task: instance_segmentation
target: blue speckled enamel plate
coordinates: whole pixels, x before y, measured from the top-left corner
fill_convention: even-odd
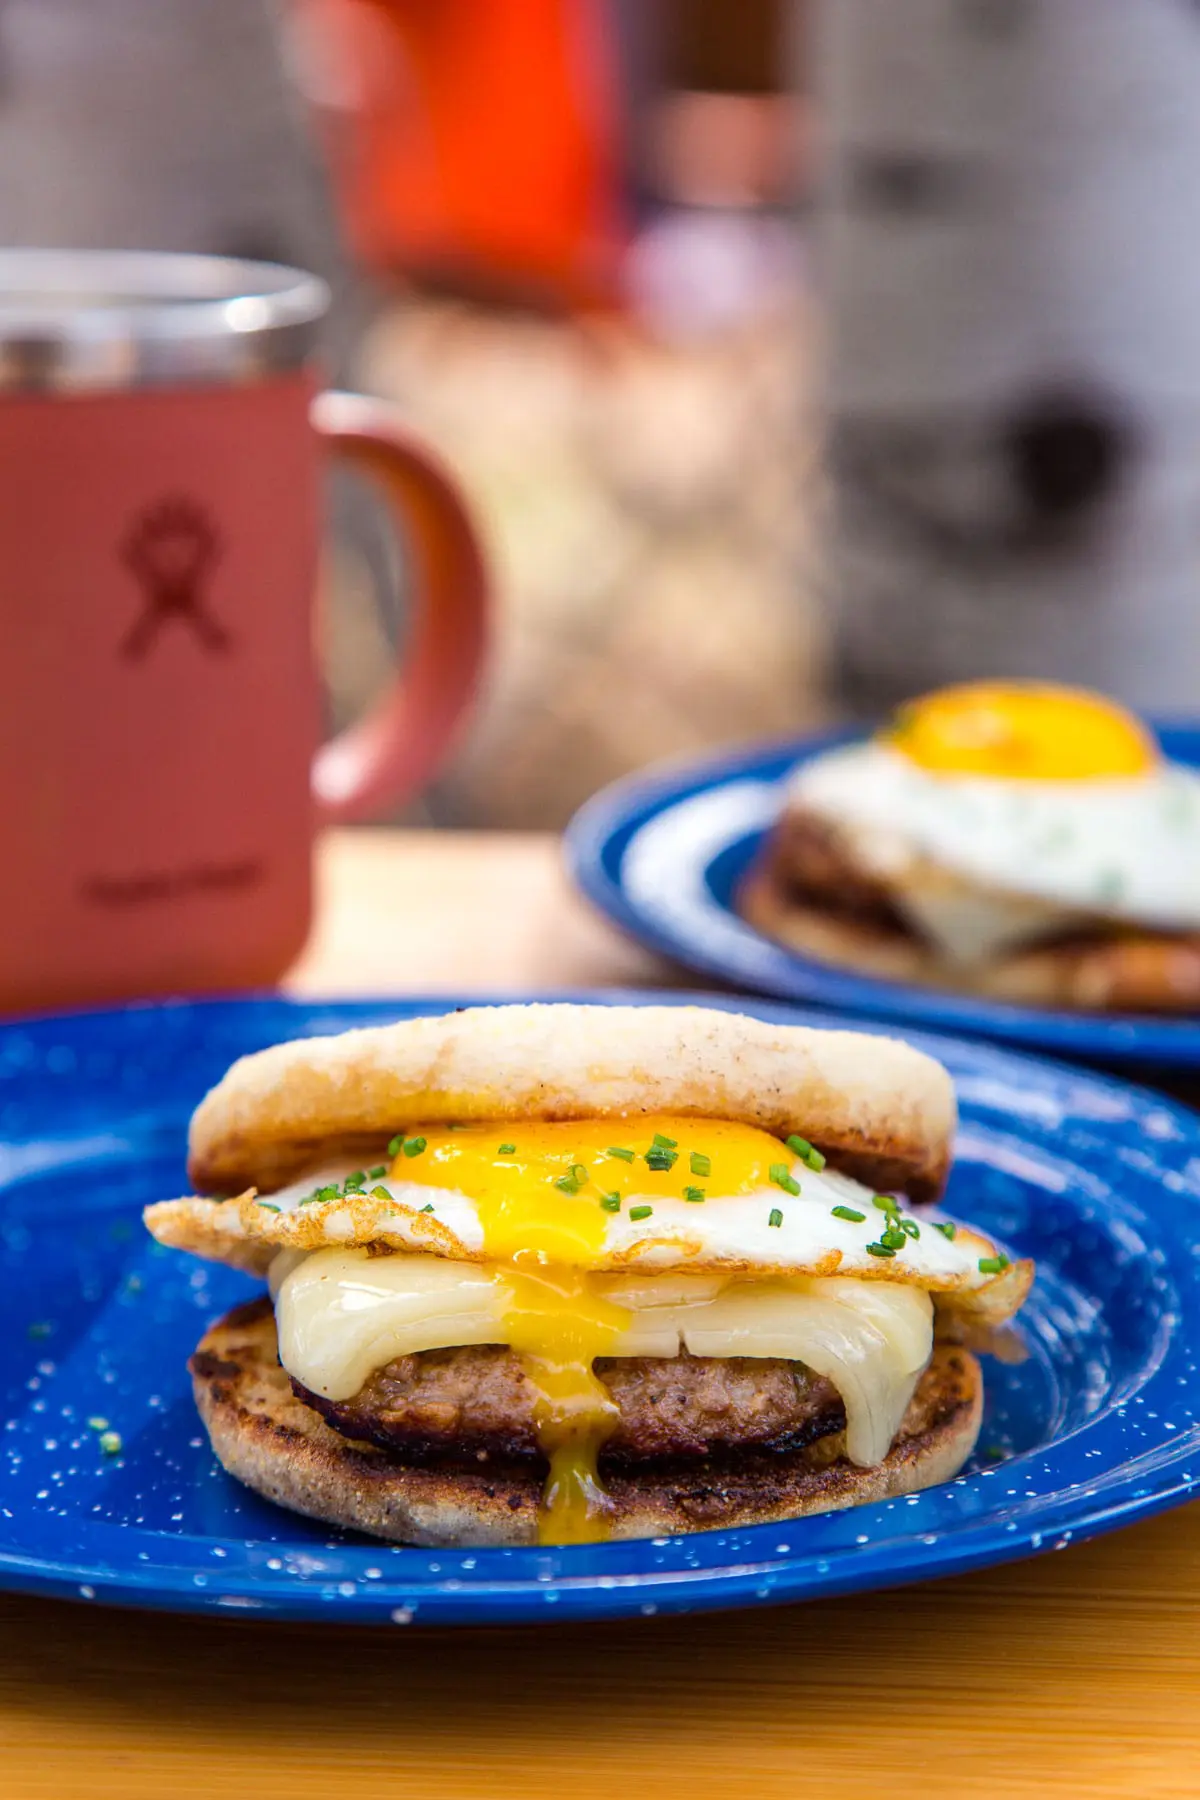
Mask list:
[[[732,909],[733,894],[782,804],[784,782],[797,763],[849,738],[845,732],[752,749],[631,778],[600,792],[573,820],[566,838],[567,859],[578,884],[595,904],[632,936],[710,978],[787,1000],[984,1036],[1115,1066],[1163,1070],[1200,1070],[1200,1020],[1126,1015],[1099,1016],[1023,1007],[855,974],[784,949],[744,923]],[[1200,728],[1162,727],[1158,735],[1169,758],[1200,767]]]
[[[1148,1092],[989,1047],[913,1035],[948,1064],[957,1081],[964,1119],[949,1206],[1038,1262],[1039,1276],[1026,1314],[1030,1356],[1020,1366],[987,1365],[987,1410],[979,1459],[954,1483],[910,1498],[789,1524],[601,1547],[430,1553],[327,1532],[249,1495],[217,1467],[194,1410],[184,1362],[207,1322],[255,1290],[249,1279],[152,1245],[138,1223],[143,1203],[184,1190],[184,1126],[195,1102],[235,1056],[282,1039],[448,1009],[455,1002],[306,1005],[267,1000],[138,1008],[13,1026],[0,1032],[0,1220],[5,1272],[3,1456],[0,1460],[0,1584],[91,1601],[374,1623],[475,1624],[663,1612],[803,1598],[925,1578],[1058,1547],[1184,1500],[1200,1477],[1200,1381],[1200,1119]],[[713,1000],[772,1020],[816,1022],[781,1005]],[[105,1420],[124,1447],[109,1455],[92,1420]]]

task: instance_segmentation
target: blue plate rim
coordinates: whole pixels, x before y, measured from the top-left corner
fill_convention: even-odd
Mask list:
[[[895,1585],[923,1576],[961,1573],[1089,1537],[1183,1502],[1200,1482],[1200,1438],[1195,1433],[1161,1442],[1157,1486],[1132,1492],[1127,1478],[1106,1484],[1103,1469],[1053,1495],[1039,1495],[1028,1528],[994,1524],[989,1513],[938,1526],[936,1570],[928,1568],[926,1502],[946,1498],[958,1483],[908,1499],[923,1530],[860,1545],[853,1556],[798,1554],[770,1541],[855,1519],[854,1512],[651,1543],[684,1551],[705,1539],[723,1537],[745,1546],[740,1561],[704,1567],[663,1566],[615,1576],[571,1569],[602,1551],[474,1552],[541,1564],[537,1575],[475,1582],[349,1579],[349,1568],[414,1553],[375,1543],[330,1546],[321,1582],[267,1567],[280,1548],[268,1540],[240,1540],[246,1567],[213,1568],[205,1588],[195,1587],[195,1558],[172,1565],[115,1567],[104,1555],[47,1558],[0,1542],[0,1588],[127,1605],[366,1623],[477,1624],[624,1616],[806,1599]],[[342,1019],[366,1021],[382,1012],[410,1013],[538,999],[681,1006],[699,1003],[792,1021],[805,1010],[771,999],[683,992],[557,990],[546,994],[387,996],[314,1001],[276,996],[159,1003],[40,1016],[0,1030],[61,1030],[83,1020],[93,1025],[170,1010],[210,1016],[277,1010],[281,1016],[332,1024]],[[1200,1116],[1136,1084],[1080,1070],[1070,1064],[921,1031],[911,1036],[935,1053],[941,1044],[958,1062],[1031,1074],[1036,1084],[1057,1077],[1111,1102],[1138,1100],[1164,1120],[1180,1143],[1200,1153]],[[200,1547],[210,1539],[105,1525],[91,1527],[92,1535],[117,1532],[130,1558],[148,1541]],[[847,1024],[887,1035],[890,1021],[854,1019]],[[462,1552],[416,1552],[419,1558],[454,1561]],[[982,1470],[971,1481],[986,1482],[994,1471]],[[627,1553],[640,1544],[605,1547]]]
[[[822,964],[772,942],[715,900],[714,906],[761,950],[768,950],[773,979],[760,977],[761,954],[737,964],[706,945],[701,930],[672,930],[646,915],[608,865],[618,843],[621,860],[632,837],[651,821],[688,800],[747,779],[778,781],[780,772],[765,774],[775,763],[797,761],[864,736],[862,729],[841,728],[761,740],[699,757],[680,757],[622,777],[598,791],[576,811],[564,832],[563,849],[567,872],[590,903],[631,938],[687,969],[733,988],[796,1004],[911,1025],[919,1029],[982,1036],[1010,1045],[1127,1068],[1200,1069],[1200,1022],[1149,1015],[1098,1015],[1024,1007],[876,978]],[[1175,721],[1156,727],[1167,742],[1186,740],[1200,761],[1200,729]]]

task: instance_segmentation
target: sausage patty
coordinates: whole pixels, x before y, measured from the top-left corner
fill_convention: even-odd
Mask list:
[[[735,1358],[711,1359],[683,1355],[673,1359],[629,1358],[596,1360],[595,1369],[619,1411],[619,1420],[605,1446],[604,1460],[612,1464],[707,1455],[736,1447],[797,1447],[845,1430],[843,1401],[830,1383],[801,1364],[778,1359]],[[339,1403],[325,1399],[292,1380],[294,1392],[345,1436],[405,1453],[408,1458],[523,1458],[539,1456],[535,1418],[536,1391],[516,1353],[500,1345],[430,1351],[397,1358],[375,1373],[353,1399]]]
[[[782,814],[769,840],[761,862],[762,871],[794,902],[810,904],[889,937],[916,938],[920,936],[901,912],[886,882],[860,864],[843,834],[821,817],[793,807]]]

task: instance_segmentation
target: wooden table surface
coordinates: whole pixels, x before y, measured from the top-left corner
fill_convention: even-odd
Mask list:
[[[241,1796],[248,1800],[394,1796],[464,1800],[785,1799],[804,1793],[867,1800],[1200,1795],[1200,1509],[1192,1506],[1095,1542],[987,1573],[867,1597],[745,1613],[608,1625],[468,1633],[370,1632],[157,1616],[0,1596],[0,1796],[9,1799]],[[379,834],[332,838],[322,852],[323,921],[292,985],[306,993],[523,989],[664,979],[664,970],[613,936],[566,892],[550,840]]]

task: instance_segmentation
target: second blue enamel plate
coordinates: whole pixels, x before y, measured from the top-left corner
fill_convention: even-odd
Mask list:
[[[567,859],[575,878],[592,902],[633,937],[707,977],[784,999],[984,1036],[1114,1065],[1166,1070],[1200,1070],[1200,1019],[1086,1014],[1016,1006],[856,974],[785,949],[744,923],[733,909],[733,894],[781,808],[785,781],[797,763],[847,739],[844,734],[755,748],[632,778],[606,789],[580,811],[566,834]],[[1200,729],[1170,728],[1159,733],[1167,756],[1200,767]]]

